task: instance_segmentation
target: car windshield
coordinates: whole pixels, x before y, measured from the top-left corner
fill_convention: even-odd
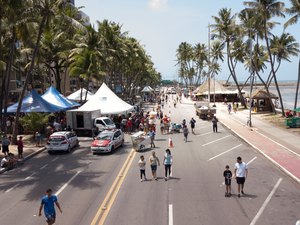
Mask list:
[[[113,122],[109,119],[103,119],[106,124],[109,125],[113,125]]]
[[[98,140],[111,140],[112,134],[102,134],[98,136],[97,139]]]

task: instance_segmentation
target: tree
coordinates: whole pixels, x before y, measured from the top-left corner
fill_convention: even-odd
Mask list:
[[[286,11],[289,15],[293,16],[284,24],[285,29],[288,26],[292,25],[297,23],[300,17],[300,4],[299,0],[290,0],[290,1],[292,5],[290,8],[286,9]],[[299,92],[300,78],[300,59],[299,57],[298,72],[297,84],[295,96],[294,109],[298,108],[297,107],[298,96]]]
[[[239,34],[238,31],[238,27],[235,21],[235,15],[232,15],[230,9],[229,9],[224,8],[219,11],[218,16],[220,17],[214,16],[213,17],[215,24],[210,25],[213,28],[212,33],[213,33],[212,38],[217,38],[223,43],[226,45],[227,61],[227,65],[229,69],[231,75],[236,85],[241,103],[245,108],[246,106],[244,99],[242,95],[238,81],[235,70],[235,66],[233,61],[232,48],[232,44],[236,39]]]
[[[257,11],[260,19],[263,30],[263,34],[266,45],[266,48],[268,53],[271,70],[271,79],[274,79],[275,84],[278,94],[281,107],[281,112],[283,117],[285,115],[284,111],[284,107],[280,90],[277,80],[276,72],[274,66],[274,61],[272,57],[272,54],[270,44],[269,29],[271,28],[269,23],[271,19],[275,16],[282,17],[284,17],[283,11],[284,7],[284,3],[274,0],[256,0],[252,2],[244,2],[245,5]]]

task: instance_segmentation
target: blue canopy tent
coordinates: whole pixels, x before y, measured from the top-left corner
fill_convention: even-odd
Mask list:
[[[56,112],[60,111],[65,110],[65,108],[54,105],[50,103],[45,100],[34,90],[33,90],[23,99],[21,108],[21,112],[25,113],[34,112]],[[17,111],[18,103],[15,103],[7,108],[7,112],[10,113],[14,113]]]
[[[62,94],[57,91],[57,89],[52,86],[41,96],[41,97],[48,102],[49,102],[55,105],[63,108],[68,109],[79,106],[79,104],[78,103],[68,99],[62,95]]]

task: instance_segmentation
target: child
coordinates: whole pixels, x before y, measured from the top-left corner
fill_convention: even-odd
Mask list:
[[[224,179],[225,177],[225,182],[226,188],[225,197],[230,197],[231,195],[231,183],[232,173],[229,169],[229,167],[230,166],[226,165],[225,170],[223,173]]]
[[[145,156],[141,155],[138,164],[140,168],[140,173],[141,183],[143,180],[143,175],[144,177],[145,182],[147,179],[145,174],[145,170],[146,162],[144,159],[144,157]]]

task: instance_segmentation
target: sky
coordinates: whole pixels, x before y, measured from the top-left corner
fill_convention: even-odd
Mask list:
[[[136,38],[145,48],[147,52],[151,57],[155,67],[162,75],[163,79],[178,80],[176,62],[176,50],[181,42],[187,42],[193,45],[200,43],[208,44],[208,24],[214,24],[213,16],[218,16],[218,11],[222,8],[230,8],[233,13],[237,13],[244,8],[243,1],[239,0],[75,0],[75,5],[84,7],[81,10],[90,17],[91,24],[96,24],[96,20],[101,21],[105,19],[121,24],[124,32],[127,31],[131,37]],[[290,62],[284,62],[278,72],[278,80],[296,80],[298,71],[298,57],[293,57]],[[297,42],[300,42],[300,22],[298,24],[288,27],[286,31],[295,36]],[[230,74],[227,65],[223,63],[221,72],[217,75],[219,80],[226,80]],[[237,68],[237,73],[240,80],[246,80],[249,75],[242,65]],[[277,26],[273,32],[279,35],[283,32],[283,26]],[[285,19],[275,19],[283,24],[289,17]],[[289,0],[283,0],[288,7],[289,5]]]

